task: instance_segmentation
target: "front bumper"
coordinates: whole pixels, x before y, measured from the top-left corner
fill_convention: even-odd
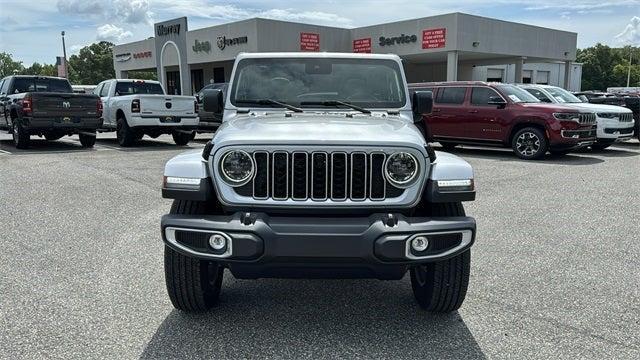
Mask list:
[[[626,127],[615,127],[609,126],[602,128],[598,128],[598,139],[604,139],[618,141],[623,141],[632,138],[634,134],[634,128],[633,124],[626,123]]]
[[[433,218],[421,217],[407,217],[400,214],[373,214],[367,217],[341,218],[299,217],[272,217],[263,213],[237,213],[227,216],[206,216],[164,215],[161,224],[163,240],[169,247],[188,256],[222,262],[238,278],[280,277],[367,278],[394,279],[401,278],[409,266],[447,259],[468,250],[475,241],[476,221],[470,217]],[[216,251],[208,246],[208,239],[213,234],[222,234],[228,238],[227,247]],[[426,236],[429,241],[428,249],[417,253],[409,244],[417,236]]]

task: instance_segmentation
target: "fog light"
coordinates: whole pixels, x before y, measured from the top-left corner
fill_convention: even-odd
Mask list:
[[[221,250],[225,248],[227,244],[227,240],[226,239],[223,235],[219,234],[213,234],[209,239],[209,244],[212,249],[217,250]]]
[[[428,239],[423,236],[419,236],[414,238],[411,242],[411,246],[413,250],[417,252],[421,252],[427,249],[429,244]]]

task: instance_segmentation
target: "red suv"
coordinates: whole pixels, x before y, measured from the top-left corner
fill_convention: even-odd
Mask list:
[[[459,144],[467,144],[512,147],[516,155],[523,159],[541,159],[548,151],[554,154],[564,154],[572,150],[592,144],[596,138],[596,117],[594,113],[560,104],[550,104],[542,103],[529,93],[518,87],[509,84],[477,82],[444,82],[440,83],[421,83],[409,84],[410,91],[432,91],[434,101],[432,113],[423,115],[428,141],[438,141],[445,149],[454,147]]]

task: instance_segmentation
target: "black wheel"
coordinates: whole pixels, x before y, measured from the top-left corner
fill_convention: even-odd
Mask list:
[[[127,147],[131,146],[135,143],[136,139],[136,135],[134,131],[128,126],[126,119],[122,118],[117,119],[116,130],[117,139],[120,146]]]
[[[47,141],[54,141],[59,139],[64,136],[64,134],[54,133],[45,133],[44,136]]]
[[[597,142],[591,145],[591,149],[595,151],[600,151],[604,150],[610,146],[615,142],[613,141],[608,141],[598,140]]]
[[[522,159],[529,160],[534,160],[543,158],[548,149],[548,141],[543,131],[533,127],[525,127],[514,134],[512,141],[512,148],[516,155]]]
[[[201,312],[209,309],[216,305],[219,297],[224,272],[224,268],[214,261],[209,261],[188,257],[177,252],[165,245],[164,262],[165,276],[167,291],[173,306],[177,309],[188,312]],[[174,200],[170,214],[179,214],[194,215],[207,213],[207,204],[202,202],[179,200]]]
[[[79,139],[82,146],[83,147],[88,148],[92,148],[94,145],[96,141],[96,137],[95,132],[93,135],[85,134],[81,134],[83,133],[79,134]]]
[[[28,149],[30,141],[30,136],[28,132],[20,125],[18,121],[14,120],[12,123],[12,135],[14,144],[16,148],[21,149]]]
[[[192,140],[194,136],[192,132],[187,133],[175,131],[172,134],[173,139],[176,144],[176,145],[181,146],[188,144],[188,142]]]
[[[446,151],[454,150],[458,145],[457,143],[447,142],[439,142],[443,149],[448,150]]]
[[[444,313],[454,311],[460,308],[466,296],[469,281],[471,256],[469,249],[463,253],[449,259],[417,266],[410,270],[411,282],[414,295],[420,307],[428,311]],[[464,208],[461,203],[441,203],[437,204],[430,204],[432,216],[448,217],[455,216],[465,216]]]

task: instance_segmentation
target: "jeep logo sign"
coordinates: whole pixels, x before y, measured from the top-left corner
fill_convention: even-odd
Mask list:
[[[248,38],[247,36],[232,38],[226,38],[226,36],[219,36],[221,37],[217,37],[217,45],[220,50],[224,50],[227,46],[237,45],[240,44],[244,44],[248,42]]]
[[[211,45],[209,41],[201,41],[195,40],[195,44],[192,46],[192,50],[195,52],[199,52],[203,51],[209,53],[211,49]]]
[[[379,41],[379,46],[388,46],[393,45],[408,44],[417,42],[417,35],[409,35],[401,34],[400,36],[396,37],[388,37],[380,36]]]
[[[159,36],[164,36],[172,34],[179,35],[180,31],[180,24],[176,24],[172,25],[158,25],[156,29],[156,34]]]

